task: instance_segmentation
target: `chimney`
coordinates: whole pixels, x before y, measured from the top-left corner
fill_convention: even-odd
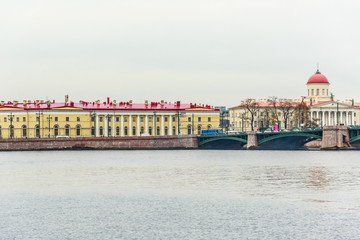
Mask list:
[[[26,105],[27,103],[27,101],[25,100],[23,100],[23,105]]]
[[[108,96],[107,98],[107,104],[111,103],[110,102],[110,98]]]
[[[134,105],[133,104],[133,100],[130,100],[129,103],[130,106]]]
[[[148,100],[145,100],[145,106],[148,106]]]
[[[161,104],[163,107],[164,104],[164,100],[161,100]]]
[[[96,103],[98,105],[100,105],[100,100],[97,100]]]
[[[65,104],[68,104],[69,102],[69,95],[65,95]]]
[[[115,100],[113,100],[113,104],[116,105],[117,101]]]
[[[16,101],[15,99],[13,102],[14,105],[17,105],[18,103],[17,99]]]
[[[1,105],[4,105],[6,103],[3,101],[1,101]]]
[[[40,100],[37,100],[35,102],[37,106],[40,102]]]

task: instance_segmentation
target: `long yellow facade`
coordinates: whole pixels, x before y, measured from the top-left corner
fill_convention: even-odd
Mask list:
[[[51,137],[95,137],[136,136],[156,136],[194,134],[200,134],[202,129],[215,128],[219,128],[219,112],[215,111],[202,109],[183,111],[147,111],[108,111],[66,110],[68,109],[55,110],[30,111],[0,108],[0,138],[34,138],[38,137],[42,138]]]

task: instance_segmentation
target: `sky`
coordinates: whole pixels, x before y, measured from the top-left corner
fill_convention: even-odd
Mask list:
[[[34,100],[38,99],[62,101],[67,93],[72,101],[87,101],[104,100],[108,97],[121,101],[132,100],[137,103],[165,100],[169,102],[198,103],[230,107],[238,105],[242,99],[275,96],[281,98],[299,98],[306,95],[306,83],[309,77],[316,72],[316,66],[319,61],[320,70],[331,83],[330,90],[338,98],[360,100],[360,80],[359,76],[360,56],[360,0],[220,0],[64,0],[60,1],[42,0],[17,0],[13,1],[1,1],[0,18],[0,100],[11,101]]]

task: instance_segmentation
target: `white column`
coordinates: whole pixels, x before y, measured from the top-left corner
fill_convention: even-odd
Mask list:
[[[114,137],[116,135],[115,128],[115,114],[114,112],[112,123],[113,123],[112,126],[112,136]]]
[[[140,115],[138,115],[137,118],[137,136],[140,136]]]
[[[340,117],[339,126],[342,122],[343,124],[343,112],[342,111],[338,113],[340,113]]]
[[[164,136],[165,135],[164,132],[164,115],[161,115],[161,135]]]
[[[321,111],[321,125],[324,125],[324,113],[325,112]]]
[[[121,115],[121,120],[120,118],[121,123],[119,124],[121,124],[120,128],[121,136],[124,136],[124,115]]]
[[[172,117],[173,116],[169,115],[169,130],[168,128],[169,135],[172,135]]]
[[[149,130],[148,132],[148,115],[145,115],[145,134],[148,134]]]
[[[108,135],[108,115],[105,115],[104,118],[104,128],[105,134],[104,134],[106,138]]]
[[[132,115],[129,115],[129,129],[128,130],[129,136],[132,136]]]
[[[99,135],[99,117],[97,114],[95,117],[96,126],[95,131],[95,136],[98,137]]]
[[[153,118],[153,136],[157,135],[156,130],[156,117],[154,114],[152,118]]]
[[[337,117],[337,111],[334,111],[334,124],[332,125],[337,125],[337,119],[338,115]]]

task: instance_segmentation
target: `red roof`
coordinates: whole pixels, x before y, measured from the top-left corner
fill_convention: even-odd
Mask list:
[[[44,102],[18,103],[8,102],[0,105],[0,110],[2,109],[10,111],[13,110],[63,110],[82,110],[95,111],[107,110],[107,111],[117,110],[144,111],[174,111],[195,110],[220,111],[216,109],[209,105],[197,104],[181,104],[180,102],[170,103],[150,102],[147,104],[139,104],[128,102],[119,102],[117,103],[108,101],[106,102],[90,102],[80,101],[80,103],[76,103],[72,102],[68,103],[58,103],[54,101],[50,102]]]
[[[316,84],[320,83],[320,84],[324,83],[326,84],[330,84],[326,77],[318,71],[315,74],[310,77],[307,83],[308,84]]]

